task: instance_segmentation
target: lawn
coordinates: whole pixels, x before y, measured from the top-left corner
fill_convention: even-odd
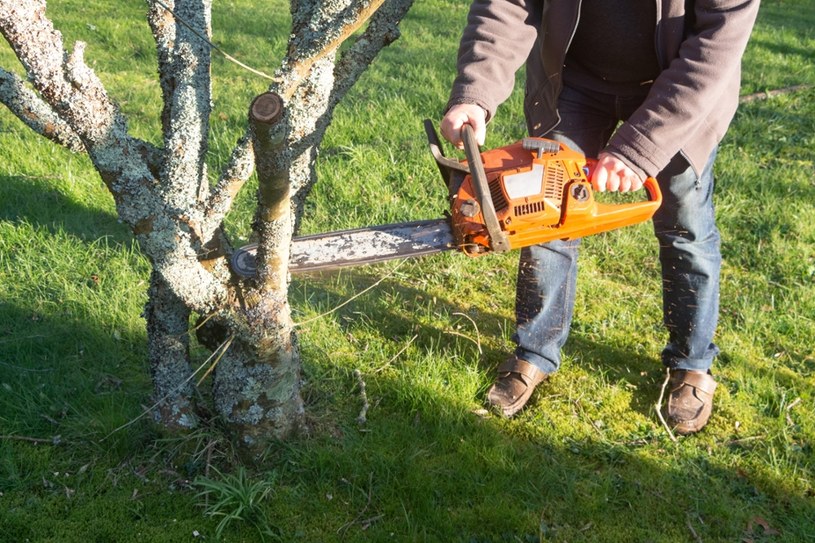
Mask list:
[[[150,267],[126,228],[117,222],[112,200],[85,156],[71,154],[34,135],[4,109],[0,111],[0,542],[244,541],[609,542],[815,542],[815,0],[765,0],[744,61],[743,95],[802,85],[797,89],[743,103],[719,151],[716,204],[725,257],[718,342],[716,411],[703,433],[673,441],[653,410],[664,378],[658,355],[665,341],[656,245],[648,223],[584,240],[574,323],[561,370],[534,394],[530,407],[510,421],[484,412],[482,402],[495,368],[512,347],[515,253],[475,259],[452,253],[293,279],[290,297],[302,347],[309,433],[270,449],[261,467],[241,467],[215,421],[185,435],[166,434],[143,416],[151,394],[142,316]],[[420,0],[402,25],[402,37],[385,51],[339,109],[320,154],[320,179],[307,205],[303,233],[442,216],[446,193],[425,144],[422,119],[439,120],[453,74],[457,42],[468,8],[465,0]],[[151,38],[141,0],[53,0],[48,11],[67,39],[88,42],[86,57],[124,111],[136,136],[160,143],[160,93]],[[226,51],[260,71],[273,72],[287,43],[286,2],[215,1],[212,39]],[[245,127],[247,106],[267,83],[218,55],[213,62],[214,89],[210,170],[217,172]],[[518,92],[498,111],[486,146],[505,145],[525,135]],[[246,186],[227,227],[236,241],[248,238],[254,187]],[[0,66],[22,74],[9,48],[2,43]],[[195,361],[202,364],[208,353],[196,348]],[[365,422],[357,420],[367,400]]]

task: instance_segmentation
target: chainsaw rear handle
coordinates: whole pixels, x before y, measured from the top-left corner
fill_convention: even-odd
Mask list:
[[[656,179],[652,177],[648,177],[643,184],[649,199],[635,202],[618,204],[597,204],[598,208],[598,214],[609,214],[613,212],[614,216],[628,217],[635,222],[640,222],[651,218],[661,205],[662,201],[662,192]]]
[[[656,201],[661,201],[662,197],[660,188],[656,179],[652,177],[648,177],[643,184],[643,188],[645,188],[649,196],[649,201],[653,202]],[[593,158],[586,158],[586,176],[588,181],[590,182],[598,161]]]
[[[661,205],[662,199],[662,195],[660,187],[657,180],[653,177],[647,177],[643,185],[647,192],[649,196],[649,202],[659,202]]]
[[[510,244],[506,234],[501,228],[490,192],[486,175],[474,129],[468,124],[464,124],[462,128],[463,142],[473,187],[481,209],[482,216],[490,238],[490,249],[496,252],[505,252],[510,250]]]

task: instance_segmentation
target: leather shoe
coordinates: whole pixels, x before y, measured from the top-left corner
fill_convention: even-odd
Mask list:
[[[673,369],[670,373],[669,385],[670,389],[670,394],[667,405],[667,420],[676,433],[683,435],[691,434],[699,431],[706,425],[712,413],[713,397],[717,384],[709,372],[705,373],[687,370]]]
[[[549,376],[532,364],[515,356],[511,356],[498,367],[498,377],[487,393],[487,403],[498,410],[504,417],[511,417],[523,408],[531,396],[536,386]]]

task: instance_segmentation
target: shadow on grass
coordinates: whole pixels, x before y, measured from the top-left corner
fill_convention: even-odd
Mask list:
[[[360,322],[364,319],[363,327],[375,326],[378,334],[399,344],[409,344],[427,352],[438,351],[454,345],[470,350],[470,358],[476,358],[480,369],[484,376],[484,390],[493,377],[495,369],[514,350],[514,343],[500,339],[507,327],[514,330],[514,322],[503,315],[484,310],[470,300],[464,303],[431,295],[425,290],[408,285],[396,279],[386,279],[381,281],[374,292],[389,293],[386,297],[374,294],[339,308],[329,316],[350,336],[359,330]],[[659,361],[659,353],[648,356],[618,349],[589,339],[581,333],[572,331],[564,350],[565,365],[571,364],[570,358],[579,358],[592,362],[585,368],[587,372],[602,371],[606,380],[611,382],[622,381],[629,383],[632,392],[630,408],[650,418],[659,389],[663,368]],[[291,292],[307,287],[309,304],[324,307],[337,306],[349,297],[346,290],[330,280],[331,274],[297,277]],[[343,271],[343,283],[352,283],[354,292],[362,292],[382,279],[359,269]],[[445,321],[462,321],[470,328],[477,325],[478,331],[470,331],[465,339],[450,323],[440,328]],[[415,317],[417,313],[427,312],[426,305],[431,305],[433,312],[439,317],[434,321]]]
[[[793,30],[803,38],[807,36],[811,36],[812,30],[815,25],[815,14],[807,0],[793,0],[793,2],[782,1],[774,2],[766,2],[762,4],[759,19],[759,24],[777,28],[782,28],[788,31]],[[806,58],[811,58],[811,53],[807,53]]]
[[[705,435],[673,443],[657,435],[632,435],[629,442],[612,442],[576,431],[544,426],[528,411],[512,422],[461,413],[462,406],[431,389],[404,391],[405,381],[375,375],[367,382],[375,403],[363,428],[353,427],[354,410],[347,412],[332,440],[325,437],[290,444],[275,456],[275,465],[283,465],[295,504],[276,503],[277,512],[303,526],[305,540],[342,541],[396,540],[401,541],[537,541],[538,529],[551,541],[683,541],[692,539],[734,541],[750,536],[749,528],[759,517],[784,534],[784,540],[796,541],[811,535],[809,521],[815,513],[814,501],[788,493],[782,480],[764,476],[739,467],[740,446]],[[317,528],[309,525],[308,519],[322,517],[339,519]],[[715,454],[706,449],[711,446],[722,447]]]
[[[59,304],[44,306],[34,303],[29,308],[0,301],[0,379],[15,391],[3,398],[5,406],[0,410],[7,418],[1,422],[20,426],[16,428],[5,427],[17,431],[54,431],[53,413],[59,410],[60,420],[84,413],[89,406],[81,407],[76,403],[90,400],[93,405],[100,398],[109,398],[119,394],[134,395],[133,402],[141,401],[139,387],[150,384],[145,365],[146,353],[144,330],[112,329],[104,323],[89,322],[86,318],[60,310]],[[75,428],[81,432],[89,429],[84,423]],[[102,420],[114,414],[100,412]]]
[[[793,56],[799,57],[804,64],[810,63],[812,56],[812,50],[801,46],[794,46],[757,38],[752,38],[750,42],[750,47],[754,49],[759,49],[769,51],[775,53],[784,58],[785,62],[791,62]],[[791,85],[797,83],[797,80],[792,80]],[[811,24],[815,24],[815,20]],[[805,36],[801,33],[803,38]]]
[[[119,245],[132,242],[132,237],[126,227],[119,223],[115,215],[96,209],[91,208],[73,200],[54,186],[53,179],[38,177],[0,176],[0,220],[7,220],[13,222],[26,221],[35,226],[39,226],[53,233],[62,230],[86,242],[94,241],[106,236]]]

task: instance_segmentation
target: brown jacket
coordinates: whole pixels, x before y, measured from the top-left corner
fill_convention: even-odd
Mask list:
[[[759,0],[655,0],[657,4],[656,49],[662,70],[641,107],[616,132],[606,148],[635,169],[653,176],[662,170],[677,152],[681,152],[697,172],[701,171],[712,151],[724,135],[738,106],[742,56],[758,12]],[[525,111],[530,133],[540,136],[558,125],[557,98],[561,90],[564,59],[579,20],[581,4],[579,0],[473,0],[458,56],[458,70],[448,106],[459,103],[480,104],[492,118],[498,106],[513,92],[516,71],[526,62],[527,68]]]

